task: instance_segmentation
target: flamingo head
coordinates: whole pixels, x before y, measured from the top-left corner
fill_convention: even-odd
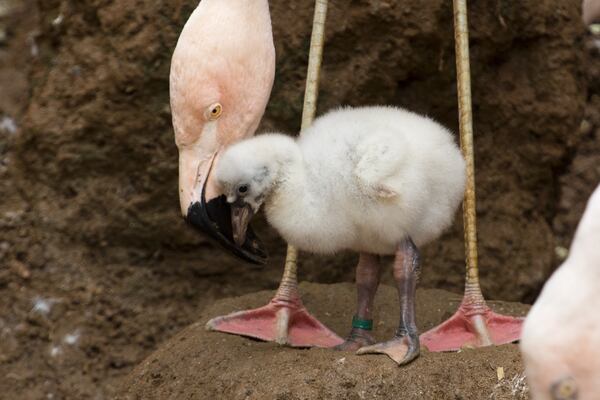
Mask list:
[[[216,240],[233,254],[247,261],[257,264],[266,263],[267,253],[249,226],[245,241],[237,244],[233,239],[230,205],[212,174],[222,151],[235,142],[253,135],[256,130],[266,107],[274,79],[275,55],[267,0],[252,3],[245,0],[232,0],[224,8],[221,0],[203,0],[190,17],[181,34],[172,58],[170,80],[171,108],[175,133],[175,141],[179,151],[179,196],[182,215],[189,224]]]
[[[535,399],[544,400],[574,400],[597,399],[600,394],[600,381],[597,376],[600,365],[600,338],[598,334],[600,327],[600,300],[598,295],[600,288],[600,186],[598,186],[588,203],[570,248],[568,257],[547,282],[525,321],[520,345],[522,352],[528,382]]]

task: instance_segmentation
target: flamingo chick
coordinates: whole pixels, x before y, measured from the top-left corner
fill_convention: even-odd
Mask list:
[[[598,186],[588,203],[586,210],[578,227],[567,259],[547,282],[525,321],[521,343],[528,381],[535,400],[600,400],[600,334],[600,299],[598,295],[600,288],[600,186]]]
[[[356,273],[358,304],[350,334],[338,350],[356,350],[360,353],[386,353],[400,365],[412,360],[419,355],[419,339],[415,322],[415,290],[420,267],[418,247],[438,237],[451,223],[464,191],[466,177],[464,160],[450,132],[434,121],[402,109],[390,107],[342,108],[322,116],[296,141],[283,134],[266,134],[237,143],[225,150],[215,171],[215,177],[232,207],[232,227],[234,240],[239,244],[245,242],[245,229],[251,217],[264,203],[267,219],[288,242],[301,250],[328,255],[341,250],[352,250],[361,253]],[[379,281],[379,255],[396,254],[393,270],[401,303],[400,323],[394,339],[376,345],[372,335],[372,305]]]

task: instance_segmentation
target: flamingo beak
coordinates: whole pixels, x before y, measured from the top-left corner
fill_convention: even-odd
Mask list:
[[[251,214],[244,222],[244,233],[240,235],[241,230],[234,229],[231,206],[227,203],[225,195],[219,193],[211,177],[210,173],[216,161],[217,152],[202,161],[199,166],[193,167],[199,163],[192,162],[189,154],[180,151],[180,163],[179,167],[180,179],[180,199],[181,207],[184,218],[190,225],[214,239],[222,246],[236,256],[253,264],[266,264],[267,254],[261,242],[248,224]]]

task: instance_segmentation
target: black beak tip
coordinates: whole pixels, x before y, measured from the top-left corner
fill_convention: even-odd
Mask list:
[[[188,209],[186,220],[189,224],[213,238],[222,246],[236,256],[248,262],[258,265],[263,265],[267,263],[268,255],[262,243],[252,230],[249,225],[247,229],[245,242],[240,246],[235,243],[233,237],[230,206],[227,202],[225,196],[222,195],[207,202],[204,201],[204,195],[201,202],[196,202],[191,204]]]

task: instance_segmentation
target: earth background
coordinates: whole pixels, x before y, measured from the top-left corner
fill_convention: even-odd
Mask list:
[[[282,271],[285,245],[260,217],[255,224],[272,257],[261,270],[233,258],[182,223],[177,195],[177,151],[174,144],[168,97],[169,62],[179,31],[198,2],[185,0],[0,0],[0,399],[108,399],[116,397],[125,383],[144,373],[142,361],[187,326],[233,306],[260,301],[265,293],[218,303],[214,301],[277,288]],[[480,262],[483,291],[490,299],[532,304],[546,279],[563,260],[589,194],[600,181],[600,38],[588,32],[581,22],[579,0],[480,0],[469,5],[476,155]],[[318,113],[342,105],[395,104],[430,116],[457,132],[457,112],[451,2],[442,0],[332,0],[330,5]],[[314,2],[270,0],[277,57],[277,75],[271,99],[259,131],[278,129],[295,135],[299,127]],[[453,229],[424,249],[422,287],[462,292],[464,269],[461,217],[457,215]],[[329,257],[301,256],[299,280],[327,284],[353,281],[355,254],[341,254]],[[514,364],[514,377],[521,371],[514,345],[492,355]],[[261,398],[295,398],[276,385]],[[450,388],[446,398],[479,398],[476,387],[460,397]],[[355,300],[347,295],[338,310],[351,313]],[[328,286],[307,288],[317,298]],[[393,283],[388,261],[383,283]],[[262,351],[296,354],[266,345]],[[227,337],[234,348],[242,343]]]

